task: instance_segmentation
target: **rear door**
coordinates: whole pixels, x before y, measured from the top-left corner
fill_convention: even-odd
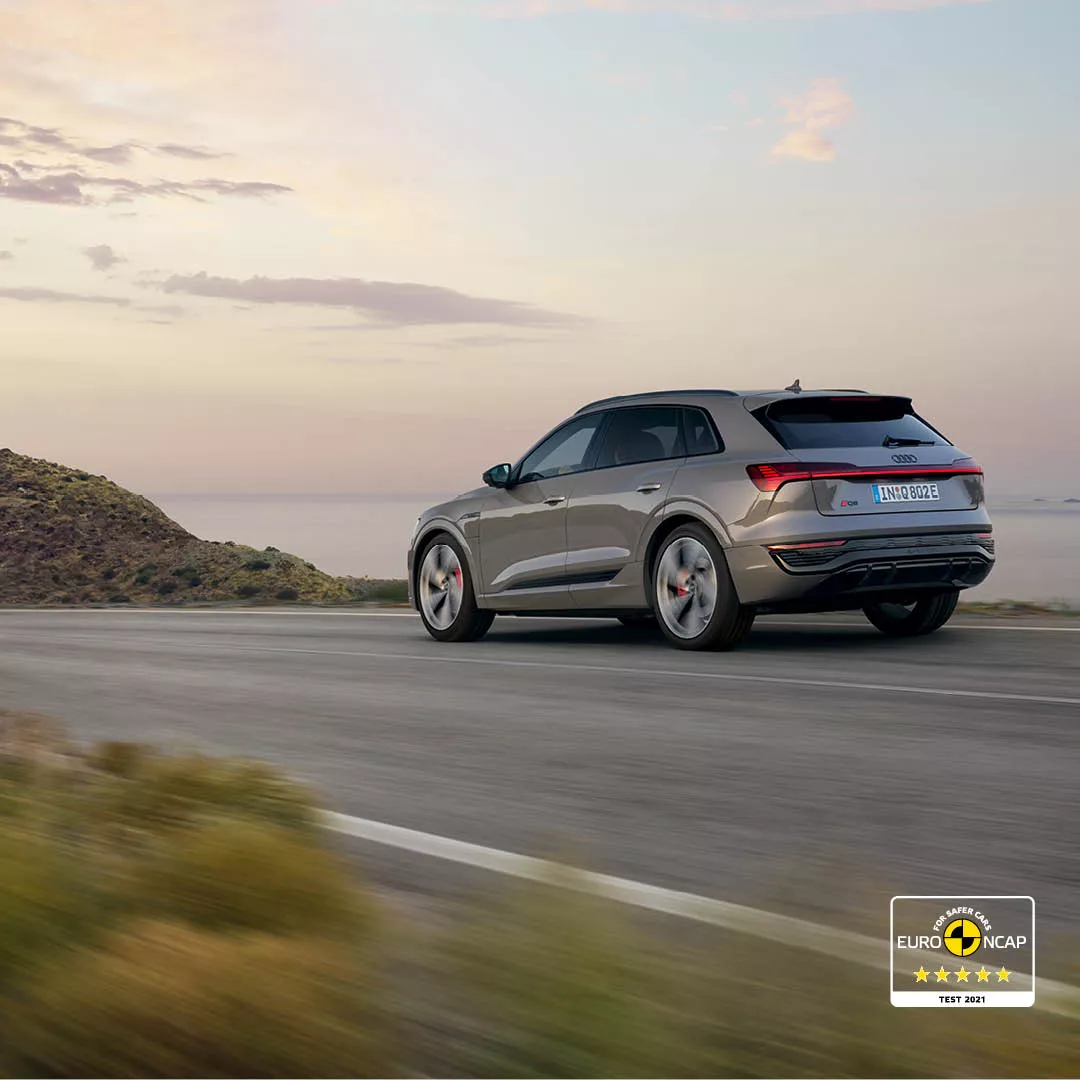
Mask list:
[[[567,577],[571,596],[579,607],[634,606],[644,599],[630,593],[640,592],[640,574],[635,570],[620,578],[639,555],[639,542],[648,521],[662,508],[675,473],[685,454],[680,407],[672,405],[636,406],[613,410],[605,427],[594,467],[577,477],[567,513]]]
[[[829,516],[971,510],[983,502],[983,478],[978,466],[914,411],[908,397],[804,396],[776,401],[753,413],[796,459],[807,464],[813,474],[813,491],[819,513]]]

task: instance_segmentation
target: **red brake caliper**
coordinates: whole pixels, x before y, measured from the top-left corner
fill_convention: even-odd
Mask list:
[[[454,572],[458,588],[462,588],[463,584],[463,580],[462,571],[459,565],[454,570]]]

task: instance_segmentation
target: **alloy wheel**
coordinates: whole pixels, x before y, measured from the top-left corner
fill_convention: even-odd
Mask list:
[[[432,546],[425,555],[418,577],[418,591],[421,608],[425,618],[436,630],[446,630],[453,624],[461,608],[464,588],[462,567],[458,555],[449,545],[440,543]]]
[[[708,626],[716,607],[718,590],[718,575],[712,556],[704,544],[690,536],[680,536],[666,548],[657,567],[656,580],[657,609],[668,630],[677,637],[688,640],[698,637]]]

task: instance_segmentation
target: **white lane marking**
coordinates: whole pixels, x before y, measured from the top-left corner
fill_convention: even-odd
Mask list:
[[[691,893],[677,891],[624,878],[576,869],[562,864],[376,821],[333,812],[323,812],[323,824],[327,829],[351,837],[523,879],[594,893],[611,900],[676,917],[685,918],[884,970],[890,968],[888,937],[874,938],[795,918]],[[1080,988],[1039,978],[1035,1007],[1066,1016],[1080,1017]],[[941,956],[929,952],[911,951],[911,963],[937,962]],[[1021,989],[1031,989],[1031,979],[1017,976]]]
[[[820,680],[682,669],[665,669],[515,660],[484,657],[443,656],[432,653],[423,655],[376,651],[358,651],[216,644],[201,644],[182,642],[179,647],[220,652],[244,652],[335,656],[367,659],[409,661],[420,663],[472,664],[536,669],[660,677],[670,679],[702,679],[795,686],[874,691],[1059,705],[1080,706],[1080,698],[1019,694],[1001,692],[852,682],[824,679]],[[170,645],[175,643],[143,639],[139,643]]]
[[[680,669],[671,669],[517,660],[486,657],[467,657],[458,655],[412,654],[381,651],[310,649],[291,647],[213,643],[178,642],[140,637],[134,645],[152,645],[222,653],[229,652],[308,655],[423,663],[466,664],[517,668],[655,677],[675,680],[702,679],[775,685],[855,690],[1073,706],[1080,706],[1080,698],[888,684],[852,682],[828,679],[804,679],[787,677]],[[85,641],[75,638],[71,644],[85,645]]]
[[[61,615],[78,614],[190,616],[253,616],[276,617],[327,616],[360,618],[400,618],[417,619],[415,611],[349,610],[320,609],[316,610],[280,610],[240,609],[234,610],[141,608],[117,607],[110,608],[0,608],[0,615],[44,614]],[[783,619],[768,615],[760,616],[754,627],[758,629],[774,626],[801,627],[811,629],[846,628],[871,631],[869,622],[838,622],[828,618],[827,612],[824,619],[818,620],[801,620]],[[1053,626],[950,622],[946,628],[948,632],[975,630],[1005,631],[1009,632],[1028,631],[1066,633],[1080,633],[1080,626]],[[503,612],[503,619],[552,624],[560,622],[583,623],[612,623],[614,618],[568,616],[514,616]]]

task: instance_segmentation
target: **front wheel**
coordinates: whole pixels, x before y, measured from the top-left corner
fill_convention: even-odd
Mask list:
[[[871,623],[879,630],[889,636],[905,637],[929,634],[944,625],[952,615],[957,605],[959,590],[954,589],[906,604],[884,602],[864,606],[863,612]]]
[[[722,550],[712,533],[704,525],[689,523],[679,527],[666,539],[657,556],[654,572],[654,605],[659,626],[670,643],[681,650],[725,650],[738,645],[749,631],[754,619],[754,610],[740,605]]]
[[[478,609],[467,561],[457,541],[449,535],[441,534],[433,538],[423,550],[415,584],[418,610],[425,628],[432,637],[441,642],[460,642],[477,640],[485,634],[494,620],[494,612]]]

